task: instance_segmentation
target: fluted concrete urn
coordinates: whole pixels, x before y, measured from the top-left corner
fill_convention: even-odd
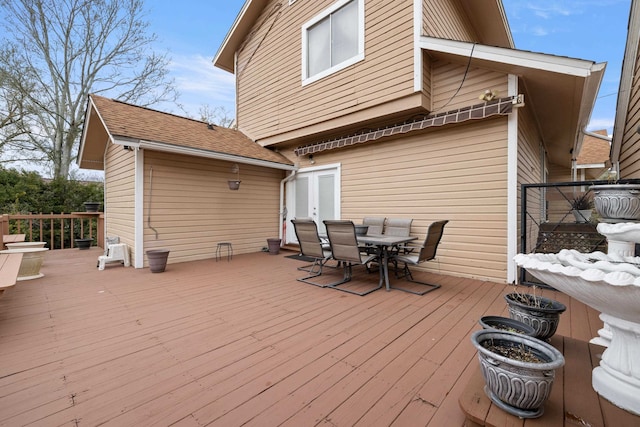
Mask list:
[[[615,223],[629,221],[640,221],[640,184],[609,184],[605,185],[594,185],[590,187],[594,194],[594,202],[595,208],[600,217],[601,221]]]

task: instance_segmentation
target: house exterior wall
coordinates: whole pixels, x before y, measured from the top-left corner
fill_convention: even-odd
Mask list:
[[[106,237],[118,236],[121,243],[126,243],[129,247],[131,259],[135,259],[136,248],[135,243],[135,224],[134,220],[135,192],[134,180],[135,176],[135,153],[123,149],[122,145],[108,144],[107,149],[105,167],[105,225]]]
[[[640,134],[636,133],[640,125],[640,89],[640,57],[640,49],[638,49],[638,54],[635,61],[635,68],[631,86],[632,90],[625,122],[624,131],[619,159],[620,167],[620,178],[627,179],[636,178],[640,178]]]
[[[423,35],[447,39],[463,41],[477,41],[470,22],[465,16],[459,4],[459,0],[423,0]]]
[[[481,103],[479,96],[489,89],[497,90],[500,96],[507,96],[508,90],[508,82],[507,75],[495,72],[472,67],[467,70],[467,66],[435,60],[431,60],[432,68],[431,72],[432,78],[432,102],[431,111],[435,114]]]
[[[414,94],[413,69],[413,0],[399,0],[391,2],[365,2],[365,59],[343,70],[303,87],[301,73],[301,26],[335,2],[330,0],[308,2],[299,1],[292,4],[278,0],[270,2],[257,22],[248,40],[238,53],[236,76],[237,80],[237,117],[239,129],[259,142],[265,138],[301,129],[336,119],[343,125],[347,126],[357,119],[349,117],[352,114]],[[416,101],[411,101],[411,106],[417,108],[423,104],[419,96]],[[274,7],[281,2],[282,6],[274,12]],[[382,109],[379,114],[394,112]],[[304,130],[297,136],[306,136]]]
[[[236,191],[229,190],[227,180],[237,178],[231,171],[232,163],[223,161],[149,151],[145,153],[144,172],[144,238],[145,250],[163,248],[171,249],[168,263],[174,263],[213,258],[218,242],[232,242],[234,254],[258,252],[267,245],[266,239],[279,237],[279,186],[284,176],[283,171],[248,165],[240,165],[240,189]],[[145,267],[149,263],[145,258]]]
[[[530,108],[526,106],[518,109],[518,166],[517,170],[518,192],[518,230],[522,230],[521,212],[522,206],[522,197],[521,184],[541,183],[543,179],[540,136]],[[544,200],[544,190],[530,189],[527,194],[527,201],[528,221],[530,217],[535,220],[528,223],[525,229],[528,248],[522,248],[520,239],[518,239],[518,252],[529,252],[535,245],[538,235],[537,224],[544,222],[542,211]]]
[[[412,233],[424,239],[429,223],[446,218],[450,221],[445,230],[436,261],[428,262],[417,268],[451,275],[501,281],[506,281],[507,221],[507,117],[499,117],[480,121],[440,128],[396,139],[365,144],[347,149],[327,151],[314,155],[315,165],[341,163],[341,218],[360,223],[365,216],[407,217],[413,218]],[[302,169],[309,165],[307,159],[300,159]]]

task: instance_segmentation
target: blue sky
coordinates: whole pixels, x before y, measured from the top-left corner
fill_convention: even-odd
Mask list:
[[[607,67],[588,130],[606,129],[611,133],[613,124],[631,0],[502,0],[517,49],[526,50],[608,63]],[[158,50],[168,50],[172,59],[171,72],[182,95],[180,101],[186,111],[193,116],[197,116],[198,108],[205,103],[212,107],[221,106],[234,112],[234,75],[213,67],[212,60],[243,4],[245,0],[191,0],[183,2],[164,0],[154,0],[147,3],[152,31],[158,35]],[[183,114],[179,109],[162,107],[177,114]]]

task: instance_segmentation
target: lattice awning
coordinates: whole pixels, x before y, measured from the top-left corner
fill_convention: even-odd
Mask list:
[[[293,152],[298,156],[303,156],[329,150],[341,148],[373,141],[383,138],[425,129],[431,127],[459,123],[470,120],[476,120],[498,115],[506,115],[512,112],[515,97],[507,97],[446,112],[428,116],[422,119],[402,123],[375,130],[363,132],[357,134],[297,147]]]

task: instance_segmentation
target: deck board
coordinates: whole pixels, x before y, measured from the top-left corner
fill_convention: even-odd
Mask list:
[[[423,279],[443,285],[440,289],[422,296],[384,289],[362,297],[298,282],[300,261],[261,253],[235,256],[230,262],[202,261],[168,265],[165,273],[153,274],[148,270],[112,266],[98,272],[95,261],[102,251],[95,247],[87,251],[72,249],[47,252],[42,270],[45,277],[15,285],[0,298],[0,425],[89,426],[99,425],[252,426],[415,426],[469,425],[457,401],[477,371],[476,353],[468,338],[482,315],[507,315],[504,295],[514,289],[509,285],[422,272]],[[586,341],[603,325],[593,310],[564,295],[544,289],[543,294],[566,302],[568,310],[559,323],[562,334]],[[377,282],[377,275],[359,269],[354,272],[354,286],[365,287]],[[590,387],[590,373],[587,365],[575,365],[565,372]],[[594,349],[582,342],[567,351],[584,354]],[[509,422],[501,411],[487,408],[494,420]],[[602,425],[617,425],[605,417],[615,414],[604,407]],[[342,271],[326,269],[335,279]]]

